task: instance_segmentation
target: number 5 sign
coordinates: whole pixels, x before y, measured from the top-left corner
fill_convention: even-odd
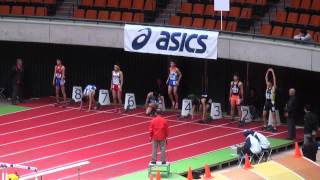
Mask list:
[[[124,109],[127,110],[131,110],[136,109],[136,105],[135,96],[133,93],[126,93],[125,96],[125,102]]]
[[[105,89],[100,89],[99,92],[99,97],[98,101],[100,105],[104,106],[105,105],[110,105],[110,102],[109,91]]]
[[[80,102],[82,99],[82,87],[78,86],[73,86],[72,97],[72,98],[74,101],[75,102]]]
[[[219,103],[212,103],[211,106],[211,110],[210,115],[212,119],[221,119],[222,117],[221,104]]]

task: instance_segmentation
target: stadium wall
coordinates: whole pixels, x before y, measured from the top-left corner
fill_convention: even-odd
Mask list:
[[[117,48],[123,48],[123,24],[99,23],[93,22],[70,21],[62,20],[47,20],[2,18],[0,21],[0,40],[7,41],[30,42],[50,43],[59,44],[80,45]],[[226,34],[222,33],[219,37],[218,50],[218,58],[231,59],[241,61],[269,64],[306,70],[320,72],[320,48],[313,45],[300,44],[300,43],[269,39],[252,36],[236,34]]]
[[[89,83],[94,83],[100,88],[110,88],[111,71],[115,62],[120,62],[125,77],[124,88],[126,92],[135,92],[138,104],[143,104],[146,93],[153,89],[155,79],[159,77],[164,81],[166,80],[168,67],[168,61],[167,56],[126,52],[121,49],[115,48],[51,44],[14,42],[6,42],[2,41],[0,44],[1,57],[0,78],[0,86],[6,87],[8,95],[10,90],[9,77],[9,69],[14,65],[16,57],[21,57],[24,61],[26,73],[25,86],[25,93],[26,97],[41,97],[54,95],[54,89],[51,84],[54,64],[57,57],[62,58],[67,68],[67,90],[70,98],[71,89],[73,85],[77,85],[84,86]],[[249,88],[255,88],[258,95],[261,108],[264,100],[264,92],[265,88],[264,73],[269,66],[256,63],[249,63],[224,59],[220,59],[216,61],[208,61],[208,83],[209,95],[213,98],[215,102],[221,102],[223,106],[224,111],[228,110],[228,93],[230,81],[234,72],[238,72],[241,78]],[[301,104],[307,102],[312,102],[319,106],[320,98],[316,84],[320,81],[320,73],[274,66],[278,80],[278,88],[277,97],[278,106],[281,110],[287,98],[287,92],[289,87],[296,87]],[[198,59],[181,57],[175,57],[183,75],[180,92],[182,98],[191,93],[200,94],[202,90],[202,80],[204,69],[204,61]],[[249,64],[248,77],[246,72]]]

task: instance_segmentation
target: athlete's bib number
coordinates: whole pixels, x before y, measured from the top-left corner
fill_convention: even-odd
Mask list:
[[[125,102],[124,109],[130,109],[128,110],[136,109],[135,95],[132,93],[126,93],[125,98]]]
[[[221,119],[222,117],[221,104],[219,103],[212,103],[211,106],[211,110],[210,115],[212,119]]]
[[[189,99],[183,99],[182,103],[182,107],[181,116],[187,116],[192,115],[192,101]]]
[[[99,92],[99,104],[103,106],[104,105],[110,105],[110,102],[109,91],[104,89],[100,89]]]
[[[78,86],[73,86],[72,97],[72,99],[76,102],[80,102],[82,99],[82,87]]]
[[[241,106],[241,121],[247,122],[247,123],[252,121],[252,117],[251,115],[249,106]]]

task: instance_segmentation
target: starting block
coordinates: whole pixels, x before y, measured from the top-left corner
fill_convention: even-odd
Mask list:
[[[163,175],[168,178],[170,175],[170,163],[168,162],[165,163],[167,164],[162,164],[162,162],[158,162],[160,161],[156,162],[156,164],[152,164],[151,161],[148,166],[148,177],[149,177],[151,173],[156,173],[158,170],[159,168],[161,176]]]

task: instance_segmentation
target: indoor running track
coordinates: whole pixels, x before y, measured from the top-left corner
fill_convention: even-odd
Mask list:
[[[21,104],[32,108],[31,109],[6,115],[0,116],[0,162],[14,163],[37,167],[40,171],[66,165],[76,162],[88,160],[90,164],[81,168],[81,179],[95,180],[112,178],[140,170],[146,169],[151,157],[151,145],[148,141],[149,137],[148,128],[150,117],[145,116],[142,109],[138,109],[134,111],[125,114],[113,113],[115,110],[110,107],[100,111],[95,111],[91,112],[81,111],[74,107],[53,107],[52,100],[43,99]],[[244,128],[238,128],[235,123],[231,123],[227,120],[217,120],[210,124],[199,124],[194,122],[198,119],[196,117],[193,122],[191,119],[177,120],[177,114],[168,112],[162,115],[169,120],[170,136],[168,141],[167,154],[168,161],[175,161],[204,153],[226,147],[243,141],[242,132]],[[72,169],[44,177],[47,179],[77,179],[76,169]],[[286,137],[285,127],[280,127],[280,132],[276,134],[268,133],[264,134],[275,137]],[[261,129],[261,123],[252,123],[245,127],[257,130]],[[21,175],[27,174],[32,172],[12,169],[11,171],[17,171]]]

